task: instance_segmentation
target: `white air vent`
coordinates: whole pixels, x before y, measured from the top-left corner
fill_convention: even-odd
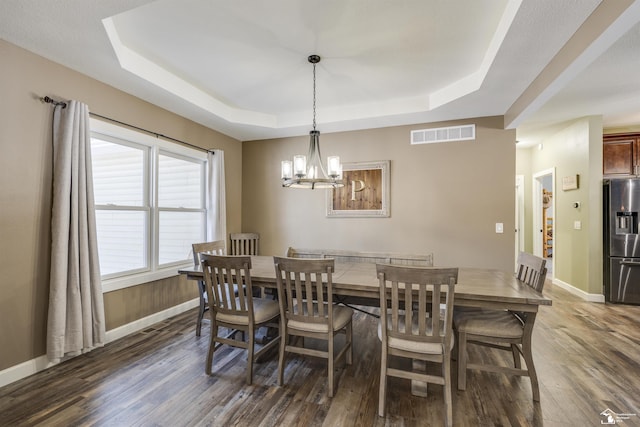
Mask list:
[[[439,128],[435,128],[411,131],[411,145],[420,144],[435,143],[451,141],[474,140],[475,138],[475,124],[467,125]]]

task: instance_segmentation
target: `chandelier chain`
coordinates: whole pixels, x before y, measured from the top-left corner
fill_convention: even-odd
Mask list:
[[[316,65],[317,64],[313,63],[313,130],[316,130]]]

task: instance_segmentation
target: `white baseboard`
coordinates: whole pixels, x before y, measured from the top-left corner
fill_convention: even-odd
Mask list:
[[[106,332],[106,343],[112,342],[118,339],[146,328],[156,323],[199,306],[199,299],[196,298],[181,304],[143,318]]]
[[[199,305],[199,300],[197,298],[162,311],[106,332],[105,340],[105,344],[112,342],[118,339],[146,328],[156,323],[189,310]],[[4,386],[49,368],[56,364],[49,361],[46,354],[0,371],[0,387]]]
[[[41,371],[55,365],[56,364],[49,362],[46,354],[11,367],[0,372],[0,387],[4,386]]]
[[[553,284],[558,286],[566,290],[572,294],[577,296],[588,302],[602,303],[606,302],[603,294],[594,294],[588,293],[556,278],[555,277],[552,281]]]

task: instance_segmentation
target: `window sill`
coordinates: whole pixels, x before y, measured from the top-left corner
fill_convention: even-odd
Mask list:
[[[102,281],[102,289],[103,293],[106,293],[154,281],[164,279],[170,277],[177,276],[179,268],[189,267],[193,265],[190,263],[185,263],[187,264],[174,266],[153,272],[147,272],[121,277],[110,279],[106,279]]]

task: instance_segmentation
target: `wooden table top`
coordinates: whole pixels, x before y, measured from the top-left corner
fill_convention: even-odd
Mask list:
[[[455,290],[455,305],[509,309],[523,311],[537,311],[539,305],[551,305],[553,301],[516,279],[513,273],[487,269],[460,268],[458,280]],[[375,264],[367,263],[350,263],[336,262],[335,271],[332,276],[334,290],[334,294],[341,296],[367,298],[379,300],[379,286]],[[252,262],[251,275],[253,284],[268,287],[276,287],[276,279],[273,256],[252,256]],[[178,270],[180,274],[184,274],[190,279],[202,279],[202,273],[198,268],[192,267]]]

